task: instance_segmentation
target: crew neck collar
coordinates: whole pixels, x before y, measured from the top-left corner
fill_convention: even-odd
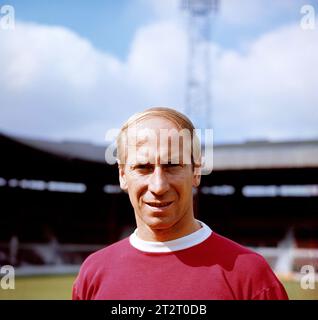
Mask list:
[[[189,248],[198,244],[204,241],[212,234],[212,229],[204,223],[198,220],[197,220],[202,227],[198,230],[190,234],[180,238],[168,241],[163,242],[151,241],[147,241],[140,239],[137,235],[137,229],[130,235],[129,240],[131,245],[137,249],[146,252],[152,252],[156,253],[161,252],[172,252]]]

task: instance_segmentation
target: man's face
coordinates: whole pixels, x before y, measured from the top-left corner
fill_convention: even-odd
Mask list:
[[[186,149],[183,153],[182,144],[176,148],[172,146],[172,134],[166,136],[168,139],[162,139],[162,131],[179,132],[174,123],[162,117],[150,117],[139,122],[131,131],[137,132],[137,136],[132,137],[128,135],[128,139],[133,138],[128,144],[128,153],[126,158],[126,162],[119,170],[121,188],[128,191],[131,203],[134,209],[138,228],[150,228],[153,230],[168,230],[177,224],[182,228],[193,221],[192,192],[192,186],[199,186],[200,177],[194,175],[192,166],[188,159]]]

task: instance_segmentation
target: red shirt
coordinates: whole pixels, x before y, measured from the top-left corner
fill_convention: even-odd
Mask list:
[[[180,250],[174,250],[175,240],[171,241],[171,246],[166,249],[165,243],[159,243],[159,247],[151,252],[146,247],[143,252],[143,242],[151,246],[157,243],[138,240],[131,238],[126,238],[91,255],[86,259],[81,268],[73,287],[73,300],[81,299],[88,300],[94,299],[111,300],[170,300],[240,299],[275,300],[288,298],[285,290],[262,256],[210,230],[204,223],[205,230],[189,235],[193,244],[193,239],[203,236],[204,240],[197,244],[187,247],[182,249],[182,238],[176,240]]]

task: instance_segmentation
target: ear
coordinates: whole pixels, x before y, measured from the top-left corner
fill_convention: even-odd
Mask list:
[[[201,177],[201,166],[195,166],[194,168],[193,177],[192,186],[194,187],[198,187],[200,185]]]
[[[119,170],[119,177],[120,187],[123,191],[127,191],[128,189],[126,177],[125,173],[125,169],[124,165],[120,165],[118,166]]]

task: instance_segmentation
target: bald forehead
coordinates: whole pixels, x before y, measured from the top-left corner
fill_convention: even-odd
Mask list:
[[[164,163],[171,162],[176,163],[185,162],[191,163],[191,133],[189,130],[185,129],[180,130],[176,124],[166,118],[160,117],[152,117],[143,119],[137,123],[128,127],[127,132],[127,162],[132,163],[137,162]]]
[[[137,144],[141,144],[155,138],[159,138],[160,142],[160,135],[162,138],[165,134],[169,136],[174,136],[178,135],[179,129],[177,125],[171,121],[165,118],[156,116],[154,116],[147,118],[140,121],[135,125],[129,128],[133,134],[135,129],[137,136]]]
[[[161,129],[174,129],[178,130],[181,128],[178,124],[167,118],[162,116],[152,116],[154,115],[141,119],[136,123],[131,125],[130,127],[133,128],[134,126],[137,130],[144,129],[151,129],[157,131]]]

